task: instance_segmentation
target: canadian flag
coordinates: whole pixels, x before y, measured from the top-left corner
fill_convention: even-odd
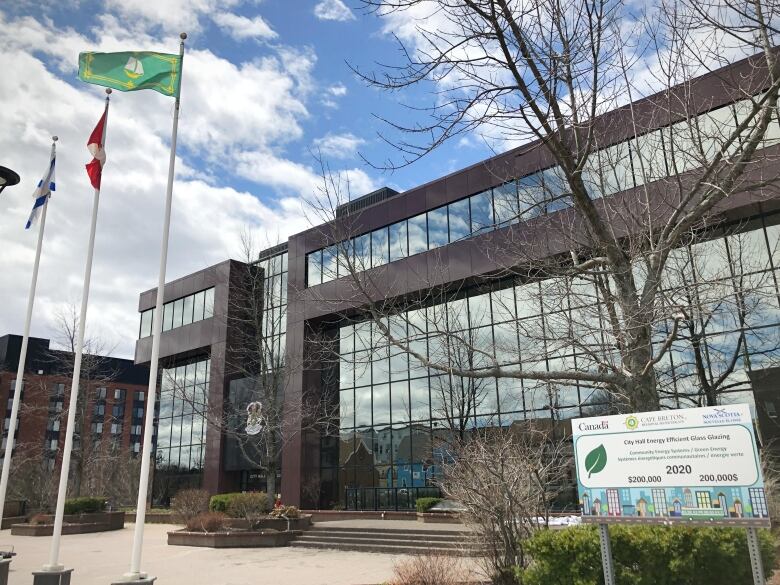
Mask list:
[[[107,113],[107,107],[89,138],[87,145],[89,152],[93,155],[93,160],[86,165],[86,170],[92,185],[95,189],[100,189],[101,182],[102,170],[106,160],[106,156],[104,148],[105,128]]]

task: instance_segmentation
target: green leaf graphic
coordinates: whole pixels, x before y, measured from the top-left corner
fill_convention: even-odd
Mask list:
[[[607,462],[607,453],[602,443],[597,447],[588,453],[585,459],[585,467],[588,474],[589,479],[593,473],[597,473],[603,470]]]

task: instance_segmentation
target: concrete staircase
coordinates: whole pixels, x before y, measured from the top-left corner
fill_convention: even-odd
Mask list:
[[[391,527],[362,526],[352,527],[335,526],[337,521],[314,525],[291,542],[289,546],[312,549],[332,549],[344,551],[367,552],[399,554],[419,554],[423,553],[462,556],[476,556],[480,554],[480,546],[475,537],[462,530],[456,525],[451,529],[436,529],[418,528],[414,522],[400,522]]]

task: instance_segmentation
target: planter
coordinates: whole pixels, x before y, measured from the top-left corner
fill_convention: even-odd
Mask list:
[[[125,512],[106,512],[72,515],[64,515],[63,520],[62,534],[79,534],[117,530],[124,528],[124,518]],[[46,524],[15,524],[11,526],[11,534],[21,536],[48,536],[53,534],[53,526],[54,516],[48,515],[44,517]]]
[[[185,523],[179,514],[166,512],[156,512],[152,510],[147,510],[145,517],[145,524],[178,524],[183,525]],[[134,523],[136,519],[136,511],[127,511],[125,514],[125,521],[128,522]]]
[[[282,532],[288,530],[288,521],[283,518],[263,518],[254,523],[254,527],[259,530],[272,529]],[[298,531],[305,530],[311,526],[312,518],[309,513],[298,518],[291,518],[289,521],[289,529],[293,531]],[[250,522],[244,519],[238,519],[230,518],[225,521],[226,527],[235,529],[248,530],[253,527]]]
[[[176,546],[188,546],[218,548],[251,548],[287,546],[299,533],[295,531],[286,532],[256,531],[215,532],[209,533],[181,530],[168,533],[168,544]]]
[[[4,517],[0,525],[0,529],[4,530],[11,528],[12,525],[16,524],[23,523],[27,520],[27,516],[14,516],[12,517]]]
[[[428,523],[447,523],[458,524],[462,523],[459,512],[452,512],[442,511],[440,512],[427,512],[423,513],[419,512],[417,514],[417,522]]]

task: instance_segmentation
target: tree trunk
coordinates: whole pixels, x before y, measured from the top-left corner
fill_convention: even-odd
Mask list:
[[[275,501],[277,492],[276,479],[276,470],[275,466],[268,466],[266,474],[267,492],[270,498]]]

